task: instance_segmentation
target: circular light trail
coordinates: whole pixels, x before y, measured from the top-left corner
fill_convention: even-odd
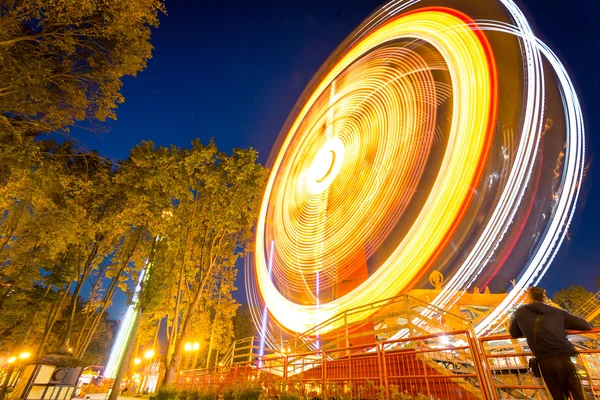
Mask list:
[[[376,12],[342,45],[318,74],[282,134],[282,141],[274,156],[256,230],[255,271],[257,289],[271,316],[288,331],[303,332],[338,314],[406,292],[419,285],[428,271],[442,270],[451,275],[434,304],[446,308],[456,301],[456,293],[474,285],[503,285],[502,273],[512,274],[518,283],[502,305],[476,328],[483,333],[516,301],[518,290],[540,279],[562,242],[577,200],[584,159],[584,136],[581,111],[572,85],[556,56],[534,36],[520,10],[509,0],[483,2],[503,5],[506,21],[489,19],[472,20],[466,11],[448,7],[419,7],[420,1],[393,1]],[[552,129],[545,109],[561,112],[553,121],[558,129]],[[349,315],[348,323],[360,321],[373,311]],[[545,76],[543,56],[554,71],[554,81]],[[320,333],[336,330],[344,321],[327,324]],[[561,99],[559,107],[546,102],[551,97]],[[508,41],[507,50],[496,45]],[[522,70],[523,80],[514,73]]]

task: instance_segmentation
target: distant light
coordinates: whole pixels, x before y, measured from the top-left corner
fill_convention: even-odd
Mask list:
[[[139,358],[135,358],[134,361],[134,365],[139,365],[141,363],[141,359]]]
[[[8,358],[8,362],[9,364],[14,363],[17,359],[18,358],[14,356],[10,356],[12,357]]]
[[[146,351],[144,355],[144,356],[146,359],[150,359],[154,357],[155,353],[153,349]]]
[[[31,353],[29,352],[22,352],[19,356],[20,359],[26,359],[30,357],[31,355]]]
[[[191,350],[196,351],[200,348],[200,344],[198,342],[194,342],[193,345],[193,349]]]
[[[184,349],[184,350],[189,352],[190,351],[192,350],[192,343],[188,343],[190,342],[186,343],[185,342]]]

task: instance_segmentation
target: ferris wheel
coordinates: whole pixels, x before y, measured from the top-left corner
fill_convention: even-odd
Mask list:
[[[256,231],[256,245],[252,266],[255,293],[249,297],[266,310],[257,319],[269,317],[288,332],[303,332],[345,311],[424,287],[433,271],[441,271],[447,278],[433,305],[450,308],[457,292],[474,287],[509,292],[501,305],[477,324],[476,331],[483,332],[506,316],[505,311],[514,305],[522,289],[538,282],[550,266],[565,237],[576,206],[585,163],[585,136],[581,108],[571,80],[557,56],[534,34],[524,15],[511,0],[488,0],[479,2],[395,0],[378,9],[342,43],[311,81],[282,130],[270,160],[271,173],[266,186]],[[323,327],[323,334],[340,328],[340,321]],[[355,320],[368,317],[370,310],[350,315]]]

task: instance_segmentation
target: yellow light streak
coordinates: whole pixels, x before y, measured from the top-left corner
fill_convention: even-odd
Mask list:
[[[361,305],[388,298],[409,289],[435,260],[460,222],[483,170],[493,133],[497,101],[495,64],[485,37],[467,24],[468,18],[448,9],[435,8],[403,15],[382,25],[352,47],[330,71],[309,98],[288,133],[274,162],[259,215],[255,262],[258,287],[271,315],[281,324],[292,331],[302,332],[337,314]],[[434,135],[436,90],[431,70],[435,67],[409,48],[387,47],[381,45],[401,40],[420,40],[434,47],[442,56],[451,79],[453,102],[448,144],[436,179],[429,195],[414,223],[392,253],[369,278],[355,289],[334,301],[318,305],[294,303],[282,295],[268,277],[266,243],[276,242],[274,277],[296,291],[304,291],[309,299],[314,295],[314,275],[318,270],[325,279],[340,280],[353,266],[345,264],[362,248],[367,237],[375,244],[380,244],[391,230],[390,220],[398,220],[408,204],[425,165]],[[353,314],[348,322],[359,321],[367,315]],[[326,330],[336,329],[339,325],[329,324]]]

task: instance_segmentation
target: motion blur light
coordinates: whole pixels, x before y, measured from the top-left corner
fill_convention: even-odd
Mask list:
[[[315,77],[284,126],[273,156],[258,219],[253,274],[247,298],[265,313],[252,313],[256,327],[266,327],[267,317],[290,332],[312,332],[316,337],[364,320],[376,311],[359,307],[423,288],[425,275],[435,270],[447,273],[448,279],[430,303],[437,308],[450,309],[468,288],[509,285],[508,276],[519,276],[501,303],[473,326],[478,336],[500,326],[520,300],[523,289],[540,281],[562,245],[576,208],[586,161],[584,122],[577,94],[564,66],[550,48],[536,37],[525,16],[512,0],[483,0],[466,6],[462,0],[441,0],[436,7],[423,0],[393,0],[375,12],[340,46]],[[260,339],[279,349],[272,333],[262,329]],[[541,168],[541,160],[556,164],[555,170]],[[521,262],[505,263],[513,253]],[[549,120],[562,129],[550,129]],[[348,318],[332,318],[347,312]]]

